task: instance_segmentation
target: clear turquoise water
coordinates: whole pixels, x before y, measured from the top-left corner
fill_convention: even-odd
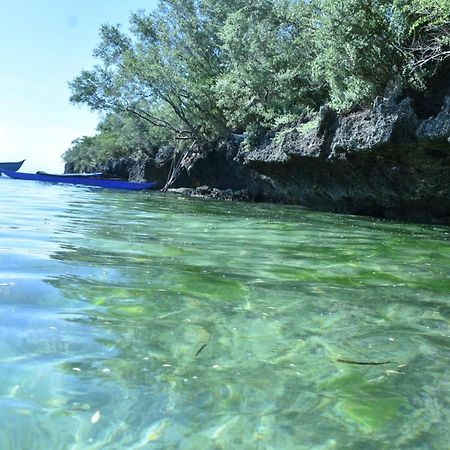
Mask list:
[[[450,229],[443,227],[401,224],[304,211],[297,208],[194,200],[171,195],[106,191],[14,181],[1,177],[0,263],[0,449],[446,449],[450,440]],[[390,363],[375,366],[341,363],[337,359]]]

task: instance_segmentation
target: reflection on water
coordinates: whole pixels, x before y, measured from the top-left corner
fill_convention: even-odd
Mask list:
[[[274,206],[202,201],[150,193],[128,193],[0,180],[3,207],[0,230],[0,448],[76,449],[281,448],[285,449],[447,448],[450,421],[448,368],[450,328],[450,266],[448,228],[380,222]],[[365,362],[389,362],[378,365],[345,364],[337,359]]]

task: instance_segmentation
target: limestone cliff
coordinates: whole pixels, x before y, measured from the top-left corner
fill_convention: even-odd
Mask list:
[[[246,150],[239,136],[231,136],[227,141],[197,146],[184,161],[172,187],[180,189],[187,194],[229,199],[238,199],[293,204],[320,210],[426,222],[450,224],[450,87],[433,96],[400,96],[378,97],[371,108],[340,115],[327,107],[322,107],[317,117],[302,119],[267,134],[262,143],[251,150]],[[150,155],[111,162],[104,169],[107,174],[126,176],[133,180],[156,179],[163,187],[171,164],[173,148],[165,147]]]

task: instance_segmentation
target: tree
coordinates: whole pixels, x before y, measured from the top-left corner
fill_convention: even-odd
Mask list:
[[[315,46],[310,34],[311,9],[308,4],[302,1],[271,0],[251,0],[239,5],[227,15],[220,33],[222,51],[226,56],[224,73],[217,79],[216,90],[218,104],[224,109],[229,125],[238,132],[252,126],[273,127],[280,123],[290,121],[309,108],[317,108],[324,97],[323,86],[310,79],[311,63],[316,55]]]
[[[96,137],[76,140],[65,156],[83,167],[96,160],[133,153],[137,149],[177,142],[180,149],[193,148],[193,143],[227,137],[230,132],[251,133],[289,122],[327,103],[339,110],[367,106],[391,84],[414,88],[426,86],[438,72],[442,75],[450,64],[450,0],[229,0],[222,2],[214,0],[161,0],[154,12],[138,11],[131,16],[129,31],[124,32],[120,26],[103,25],[100,30],[100,42],[94,53],[99,62],[90,70],[84,71],[70,83],[73,102],[86,104],[103,116]]]
[[[155,126],[171,131],[174,139],[199,139],[219,133],[226,127],[224,116],[216,104],[212,90],[215,78],[221,70],[220,53],[215,46],[213,26],[202,16],[201,6],[199,0],[162,0],[158,10],[149,14],[139,11],[131,17],[130,37],[124,34],[118,26],[102,26],[101,31],[101,42],[94,54],[102,62],[90,71],[85,71],[70,84],[72,91],[71,100],[76,103],[86,103],[92,110],[133,114]]]
[[[166,133],[162,133],[160,128],[150,126],[148,122],[133,116],[124,115],[109,113],[100,122],[97,128],[97,132],[95,136],[84,136],[72,142],[72,146],[63,155],[64,160],[73,167],[73,170],[81,172],[90,171],[97,165],[106,163],[109,160],[139,154],[146,154],[154,152],[156,148],[162,145],[168,141],[169,137]]]
[[[394,4],[400,24],[401,31],[398,41],[397,48],[404,56],[406,61],[404,67],[405,75],[415,82],[420,84],[430,77],[443,66],[450,56],[450,0],[417,0],[413,2],[402,0],[396,0]]]
[[[339,109],[346,109],[358,105],[363,106],[369,104],[376,95],[382,94],[388,84],[401,78],[402,57],[395,47],[396,37],[395,30],[391,27],[392,9],[392,2],[383,0],[320,0],[316,2],[317,12],[317,19],[315,31],[315,35],[319,51],[314,66],[315,78],[324,80],[329,88],[331,104]]]

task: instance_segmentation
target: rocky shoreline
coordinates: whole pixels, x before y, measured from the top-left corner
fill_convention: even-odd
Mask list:
[[[322,107],[317,117],[302,119],[266,134],[259,145],[247,151],[240,136],[231,136],[227,141],[198,145],[183,162],[171,189],[186,195],[228,200],[238,200],[298,205],[317,210],[429,223],[450,224],[450,86],[437,95],[419,96],[390,96],[376,98],[371,108],[340,115],[328,107]],[[141,181],[146,179],[157,180],[160,188],[164,186],[172,162],[173,148],[165,147],[145,155],[112,161],[100,169],[106,174]]]

